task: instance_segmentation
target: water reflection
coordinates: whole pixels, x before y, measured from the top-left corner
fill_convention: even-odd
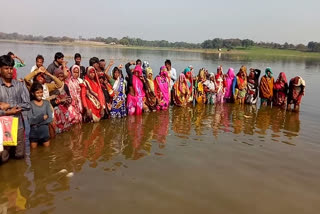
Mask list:
[[[40,147],[32,152],[30,159],[26,161],[11,161],[5,165],[1,166],[0,179],[7,182],[0,182],[0,210],[16,211],[39,207],[42,207],[44,212],[53,211],[57,193],[71,190],[70,179],[65,175],[69,172],[80,173],[88,168],[113,172],[120,167],[130,167],[127,161],[146,160],[147,156],[158,155],[166,155],[167,138],[169,138],[170,146],[174,146],[175,137],[186,139],[208,139],[211,135],[216,139],[226,139],[231,142],[236,141],[250,145],[256,145],[262,142],[278,142],[290,145],[295,145],[293,139],[299,135],[300,127],[299,113],[282,111],[282,109],[266,107],[258,109],[253,106],[245,106],[225,104],[213,106],[200,105],[184,108],[173,107],[168,111],[146,114],[142,116],[136,116],[115,120],[107,120],[97,124],[85,124],[76,126],[69,132],[58,136],[54,139],[51,147],[47,148]],[[170,126],[174,136],[168,135]],[[111,163],[111,167],[105,165]]]

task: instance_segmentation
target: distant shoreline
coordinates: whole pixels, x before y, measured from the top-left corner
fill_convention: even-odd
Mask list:
[[[286,50],[266,48],[259,47],[243,48],[236,48],[229,51],[223,48],[221,52],[215,49],[189,49],[181,48],[155,47],[133,46],[125,46],[117,44],[116,45],[106,44],[102,42],[88,41],[82,41],[78,40],[73,42],[50,42],[32,41],[12,40],[8,40],[0,39],[0,42],[4,43],[33,44],[48,45],[71,46],[81,46],[92,47],[111,48],[131,49],[148,50],[174,51],[183,52],[203,53],[208,54],[217,54],[221,53],[221,54],[233,56],[233,57],[238,56],[246,56],[254,58],[272,57],[299,58],[320,58],[320,53],[309,52],[305,52],[294,50]]]

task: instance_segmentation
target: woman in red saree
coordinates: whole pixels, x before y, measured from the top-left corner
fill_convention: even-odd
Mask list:
[[[83,106],[86,112],[86,120],[89,121],[98,122],[104,115],[105,104],[105,100],[103,92],[101,88],[100,84],[95,68],[91,66],[87,67],[87,72],[84,79],[84,86],[81,91],[81,95]]]
[[[287,104],[288,86],[287,80],[286,76],[284,72],[281,72],[278,78],[274,84],[273,91],[273,105],[276,106],[280,106],[285,109],[285,108]]]
[[[296,76],[290,80],[289,86],[288,103],[287,109],[291,109],[291,105],[294,104],[294,109],[295,111],[299,111],[301,100],[304,95],[305,89],[305,81],[300,76]]]

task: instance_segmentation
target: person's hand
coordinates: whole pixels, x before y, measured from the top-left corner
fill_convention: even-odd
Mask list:
[[[9,109],[5,112],[7,116],[8,115],[16,115],[16,114],[21,112],[22,109],[20,107],[16,106],[17,107],[14,107],[10,109]]]
[[[58,99],[58,103],[60,104],[64,104],[67,100],[66,98],[60,98],[62,99]]]
[[[69,61],[63,61],[62,64],[63,67],[67,67],[66,66],[68,62]]]
[[[15,55],[13,55],[13,59],[19,58]]]
[[[43,119],[46,120],[48,119],[48,115],[44,115]]]
[[[117,67],[121,70],[123,67],[123,65],[121,64]]]
[[[86,108],[86,111],[87,117],[92,118],[92,111],[88,108]]]
[[[70,104],[72,101],[72,99],[69,95],[66,99],[66,102]]]
[[[104,109],[102,108],[100,112],[101,117],[104,117],[105,113]]]
[[[10,108],[10,104],[2,102],[0,102],[0,109],[5,111]]]
[[[45,67],[42,66],[36,70],[36,74],[43,73],[43,75],[46,71]]]
[[[110,66],[114,65],[114,60],[112,58],[109,63],[109,67]]]

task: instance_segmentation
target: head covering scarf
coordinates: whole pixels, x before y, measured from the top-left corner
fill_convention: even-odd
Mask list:
[[[142,68],[146,70],[149,66],[150,68],[150,66],[148,61],[144,61],[142,65]]]
[[[140,65],[136,65],[134,69],[135,72],[138,72],[138,76],[142,76],[142,69]]]
[[[269,67],[267,67],[265,71],[265,75],[268,76],[268,72],[270,72],[272,77],[273,74],[272,69]]]
[[[206,80],[206,78],[205,69],[203,68],[202,67],[199,71],[198,75],[198,79],[199,81]]]
[[[299,86],[305,86],[305,80],[302,79],[302,77],[298,76],[294,78],[293,79],[293,85],[298,87]]]
[[[77,67],[79,71],[79,75],[80,73],[80,66],[77,65],[73,65],[71,68],[71,74],[73,74],[73,72]]]
[[[153,75],[153,72],[151,67],[147,67],[146,70],[147,80],[149,84],[150,88],[152,91],[153,93],[154,91],[154,83],[152,79],[151,80],[148,78],[149,74]]]
[[[224,76],[223,75],[223,69],[221,65],[217,67],[217,73],[215,77],[217,81],[220,77]]]
[[[185,75],[189,72],[191,72],[191,69],[188,67],[189,68],[185,68],[183,74]]]

